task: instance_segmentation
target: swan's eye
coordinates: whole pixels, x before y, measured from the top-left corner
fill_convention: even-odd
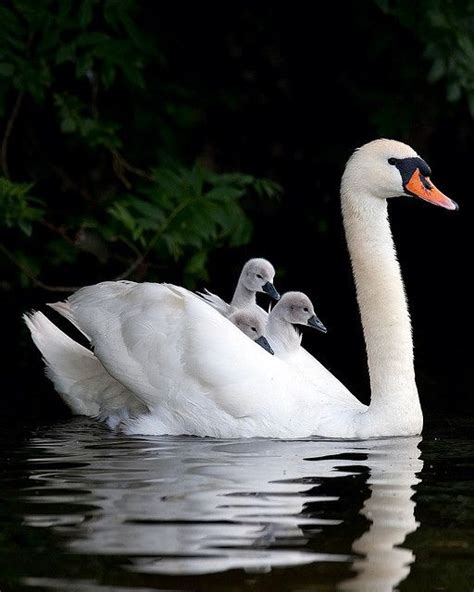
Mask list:
[[[251,328],[253,332],[257,332],[257,329],[255,327],[251,327]]]
[[[263,279],[263,276],[259,274],[256,274],[256,277],[260,279]]]
[[[391,165],[395,165],[397,161],[397,159],[392,157],[388,159],[388,163]]]
[[[309,312],[309,309],[306,307],[304,307],[303,311],[304,309],[304,312]]]

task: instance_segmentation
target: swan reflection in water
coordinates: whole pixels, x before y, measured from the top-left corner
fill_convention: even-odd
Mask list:
[[[410,549],[401,547],[407,535],[417,529],[413,486],[419,481],[416,475],[422,468],[418,437],[362,441],[303,440],[299,441],[254,440],[222,441],[193,438],[120,438],[84,421],[74,421],[32,439],[30,486],[25,492],[33,512],[25,517],[28,525],[52,528],[66,543],[71,553],[124,556],[130,569],[143,573],[177,575],[215,573],[231,569],[264,572],[278,566],[309,566],[324,562],[339,562],[352,566],[341,570],[339,585],[340,590],[373,591],[391,591],[408,575],[415,556]],[[348,512],[347,507],[337,510],[341,503],[339,491],[343,489],[349,505],[362,480],[366,482],[366,499]],[[329,551],[327,542],[335,537],[353,539],[350,553],[334,554],[334,544]],[[349,523],[359,514],[365,518],[365,531],[360,537]],[[299,589],[316,585],[317,571],[310,570]]]

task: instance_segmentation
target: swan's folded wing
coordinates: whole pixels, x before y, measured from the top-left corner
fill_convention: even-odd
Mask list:
[[[97,356],[111,374],[150,407],[161,406],[180,414],[225,413],[238,418],[259,415],[270,417],[272,413],[271,399],[278,400],[279,413],[290,413],[301,392],[309,389],[285,363],[273,357],[249,339],[226,319],[187,290],[172,286],[148,283],[118,286],[105,283],[79,290],[70,300],[76,321],[91,338]],[[293,386],[295,397],[287,397],[288,384]]]
[[[69,301],[74,318],[79,327],[89,335],[96,355],[111,375],[131,390],[146,406],[153,406],[159,399],[159,392],[165,392],[169,386],[168,377],[178,376],[180,364],[179,353],[179,319],[182,314],[183,304],[183,297],[157,284],[125,282],[104,282],[83,288],[70,297]],[[156,379],[159,374],[159,390],[156,385]]]
[[[85,336],[88,341],[90,341],[89,337],[78,325],[76,321],[72,312],[71,307],[68,301],[60,301],[52,303],[47,303],[47,307],[48,306],[59,314],[65,318],[74,326]]]
[[[227,317],[231,314],[232,308],[230,304],[226,303],[223,299],[207,290],[208,289],[204,289],[204,292],[196,292],[199,298],[200,298],[211,306],[224,316]]]
[[[95,353],[110,374],[141,400],[166,428],[159,433],[188,433],[204,435],[279,435],[283,437],[296,433],[311,433],[313,426],[317,434],[319,418],[332,417],[334,412],[333,393],[326,383],[315,384],[285,362],[269,354],[249,339],[229,321],[193,294],[182,288],[160,284],[128,284],[120,286],[105,283],[82,289],[70,299],[74,317],[80,326],[91,338]],[[341,410],[347,409],[348,404],[342,403]]]
[[[364,411],[367,407],[357,400],[348,389],[324,366],[304,348],[300,346],[295,354],[287,361],[294,369],[308,380],[312,382],[318,389],[331,393],[331,399],[333,403],[340,403],[345,406],[349,405],[355,410]]]

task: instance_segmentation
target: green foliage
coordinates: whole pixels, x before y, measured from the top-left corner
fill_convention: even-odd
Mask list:
[[[0,225],[9,228],[18,228],[25,235],[29,237],[32,231],[32,224],[42,218],[44,213],[42,202],[34,197],[29,193],[34,184],[15,183],[3,177],[0,177]]]
[[[86,144],[92,148],[103,147],[112,150],[121,148],[122,144],[118,136],[120,127],[118,123],[101,121],[96,117],[88,116],[88,107],[78,97],[65,95],[55,94],[54,101],[58,109],[61,131],[65,133],[75,133],[79,135]]]
[[[156,169],[152,171],[152,182],[140,185],[135,195],[125,194],[108,209],[109,214],[119,224],[114,228],[116,236],[121,236],[138,245],[147,253],[154,249],[160,259],[167,261],[186,260],[185,272],[188,282],[193,283],[194,278],[206,278],[205,267],[209,251],[225,244],[235,247],[248,243],[251,236],[251,224],[241,205],[240,201],[251,188],[262,195],[261,184],[265,187],[264,194],[272,199],[280,190],[277,185],[268,181],[241,174],[218,174],[196,165],[190,169],[182,167]],[[110,227],[105,229],[105,238],[110,231]]]
[[[230,244],[234,246],[244,244],[250,239],[250,223],[239,203],[249,185],[256,185],[256,181],[251,177],[236,174],[230,182],[227,175],[212,174],[197,165],[191,169],[179,168],[161,168],[153,171],[154,182],[143,186],[136,195],[127,195],[114,203],[108,212],[121,224],[131,240],[140,242],[144,246],[151,242],[160,244],[160,250],[176,260],[180,258],[188,246],[199,250],[210,244],[218,244],[225,237],[229,237]]]
[[[379,6],[386,12],[397,17],[403,25],[412,30],[425,46],[425,57],[432,63],[427,75],[428,82],[434,83],[440,80],[444,80],[446,87],[446,95],[448,102],[456,102],[465,97],[468,103],[471,115],[474,118],[474,2],[468,1],[422,0],[414,3],[409,0],[404,0],[393,2],[386,0],[376,0]]]
[[[251,239],[251,223],[244,209],[244,197],[253,194],[254,198],[267,199],[279,194],[280,188],[274,182],[239,173],[223,174],[200,165],[186,166],[184,162],[198,158],[182,156],[178,142],[199,119],[199,112],[186,89],[167,79],[164,69],[166,61],[154,38],[148,35],[137,19],[140,5],[132,0],[14,0],[0,5],[0,115],[4,134],[1,161],[3,175],[0,179],[0,225],[9,228],[0,249],[10,285],[34,283],[44,286],[39,277],[61,277],[66,265],[69,277],[80,276],[80,270],[91,268],[82,281],[119,277],[156,278],[156,267],[177,266],[190,286],[205,275],[209,253],[220,246],[241,246]],[[130,164],[119,151],[128,150],[128,143],[140,144],[139,129],[154,130],[153,145],[137,150],[140,168]],[[146,105],[148,86],[161,82],[158,104]],[[16,143],[17,156],[13,179],[10,175],[10,143]],[[21,128],[28,113],[32,113],[35,126]],[[32,187],[42,201],[31,195]]]
[[[125,0],[10,0],[0,3],[0,134],[0,224],[3,236],[0,257],[5,286],[14,287],[17,282],[76,284],[117,277],[163,279],[165,267],[191,284],[206,276],[206,266],[212,249],[242,246],[250,241],[252,227],[247,213],[254,202],[262,203],[280,193],[277,183],[239,172],[222,173],[221,144],[227,142],[224,163],[233,140],[223,134],[208,138],[211,118],[216,111],[220,122],[227,113],[244,118],[250,109],[258,130],[271,130],[260,123],[252,109],[258,96],[263,111],[269,96],[281,92],[282,105],[300,98],[287,80],[293,59],[279,57],[280,48],[251,42],[245,18],[216,31],[223,58],[208,66],[205,50],[194,63],[188,53],[192,43],[166,32],[168,11],[162,8],[161,20],[150,23],[148,3]],[[374,0],[351,9],[356,31],[361,30],[370,72],[381,72],[382,83],[372,75],[368,81],[356,68],[335,73],[334,85],[345,92],[379,134],[404,137],[413,130],[428,135],[439,115],[465,100],[474,116],[474,1],[410,0]],[[386,68],[400,40],[411,39],[402,27],[412,32],[415,56],[398,67]],[[286,137],[270,132],[261,145],[269,155],[281,153]],[[270,27],[265,10],[255,9],[255,29],[267,34]],[[317,232],[322,235],[328,226],[323,207],[318,213]],[[375,12],[384,30],[371,35],[371,22]],[[340,155],[337,144],[324,154],[327,164]],[[447,101],[438,99],[444,84]],[[235,157],[231,162],[246,162],[244,155]],[[279,82],[274,89],[267,81],[267,77]],[[438,84],[431,102],[431,84]],[[251,55],[255,73],[249,66],[247,55]],[[270,155],[265,162],[282,162]],[[239,150],[247,144],[239,138]],[[179,11],[174,27],[181,23]],[[375,4],[389,16],[385,18]]]
[[[133,23],[133,2],[129,0],[107,0],[100,2],[89,0],[74,3],[69,0],[36,0],[13,0],[11,7],[0,5],[0,21],[2,25],[2,35],[0,39],[0,76],[4,77],[0,84],[0,103],[4,106],[5,96],[12,87],[29,93],[38,101],[45,100],[53,80],[57,79],[60,69],[67,65],[71,65],[77,79],[96,77],[107,88],[112,85],[117,76],[122,76],[131,87],[144,87],[143,69],[147,61],[154,56],[155,46]]]
[[[181,167],[156,169],[152,171],[153,182],[142,185],[134,195],[124,195],[107,210],[117,222],[116,235],[124,236],[132,242],[140,245],[147,252],[154,248],[162,259],[178,261],[185,256],[186,262],[185,272],[188,280],[194,277],[206,277],[205,266],[210,249],[226,244],[235,247],[248,243],[251,235],[251,224],[242,207],[240,201],[252,187],[258,195],[272,198],[280,192],[278,185],[266,179],[256,179],[249,175],[236,174],[218,174],[196,165],[191,170]]]

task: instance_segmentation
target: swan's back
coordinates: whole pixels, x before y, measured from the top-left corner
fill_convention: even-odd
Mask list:
[[[319,389],[303,378],[283,361],[276,359],[250,340],[229,321],[187,290],[164,284],[121,282],[106,282],[79,290],[69,301],[76,322],[91,338],[97,356],[111,375],[130,390],[145,404],[152,409],[155,420],[166,433],[187,433],[228,437],[258,435],[263,436],[292,437],[314,433],[317,427],[314,423],[318,417],[326,417],[334,407],[333,395],[324,383]],[[131,430],[143,433],[145,424],[155,424],[149,415],[132,424]],[[351,408],[351,395],[343,405]]]

